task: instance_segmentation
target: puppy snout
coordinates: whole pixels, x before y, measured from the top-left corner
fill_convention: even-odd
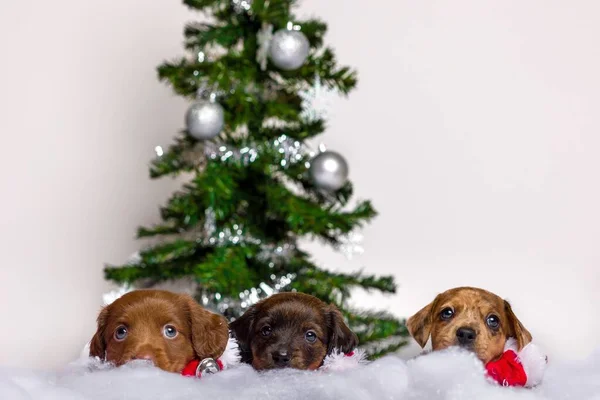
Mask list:
[[[460,327],[456,332],[457,339],[459,344],[464,347],[471,347],[474,343],[476,339],[477,334],[476,334],[475,330],[472,329],[467,327]]]
[[[153,352],[146,350],[145,351],[141,351],[136,354],[133,358],[135,360],[144,360],[151,361],[153,364],[155,361],[155,356]]]
[[[273,352],[272,355],[273,360],[277,367],[285,367],[289,366],[291,359],[290,352],[285,349],[280,349]]]

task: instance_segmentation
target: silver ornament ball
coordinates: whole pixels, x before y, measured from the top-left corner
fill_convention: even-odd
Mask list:
[[[331,151],[325,151],[316,156],[311,162],[309,173],[314,184],[319,188],[330,191],[335,191],[340,189],[346,184],[349,172],[349,168],[345,159],[338,153]]]
[[[269,56],[274,65],[283,70],[290,71],[300,68],[305,62],[309,54],[310,46],[309,41],[303,33],[299,31],[285,29],[281,29],[274,34],[269,46]]]
[[[186,124],[188,133],[193,137],[199,140],[205,140],[210,139],[216,136],[222,131],[224,124],[224,111],[221,105],[215,102],[202,100],[196,102],[191,105],[186,114]]]

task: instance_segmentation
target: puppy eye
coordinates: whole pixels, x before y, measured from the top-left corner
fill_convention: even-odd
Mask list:
[[[127,337],[128,331],[126,327],[122,325],[121,325],[115,330],[114,337],[117,341],[122,341]]]
[[[493,329],[497,329],[499,327],[500,323],[499,318],[495,315],[491,315],[487,317],[486,322],[489,327]]]
[[[271,327],[267,325],[262,328],[261,331],[262,336],[266,337],[270,336],[272,332],[272,328]]]
[[[174,326],[170,325],[165,325],[165,326],[163,329],[163,333],[166,338],[171,339],[175,338],[176,337],[178,333],[176,328]]]
[[[310,343],[314,343],[317,339],[317,335],[314,331],[310,330],[306,332],[305,337],[306,341]]]
[[[448,307],[444,309],[443,309],[440,314],[440,318],[443,320],[450,320],[454,315],[454,311],[452,308]]]

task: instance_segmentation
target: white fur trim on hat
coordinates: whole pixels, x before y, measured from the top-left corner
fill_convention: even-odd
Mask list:
[[[226,348],[223,354],[219,358],[219,359],[223,365],[223,369],[228,369],[240,364],[241,362],[241,357],[238,343],[235,339],[230,337],[227,344]]]
[[[547,365],[547,357],[538,346],[531,342],[518,351],[518,346],[516,340],[513,338],[509,338],[506,343],[505,350],[512,350],[517,354],[518,358],[522,365],[527,377],[526,387],[533,387],[539,385],[542,381]]]
[[[348,353],[352,355],[345,354],[336,350],[326,357],[324,361],[323,366],[319,369],[326,371],[341,371],[353,368],[368,363],[364,350],[355,349],[352,353]]]

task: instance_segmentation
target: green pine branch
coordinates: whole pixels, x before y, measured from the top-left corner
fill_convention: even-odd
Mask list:
[[[266,187],[266,196],[271,212],[285,220],[291,230],[299,235],[314,235],[335,244],[339,243],[335,236],[348,233],[361,226],[377,215],[369,200],[359,203],[352,211],[340,211],[334,206],[327,206],[315,202],[310,199],[295,194],[282,185],[275,185]]]
[[[247,265],[247,248],[242,246],[222,247],[206,247],[198,245],[176,243],[178,244],[169,244],[174,248],[168,249],[169,245],[142,252],[142,259],[140,263],[117,266],[110,266],[105,269],[105,278],[120,283],[132,283],[145,279],[151,279],[157,283],[163,281],[175,280],[190,276],[194,278],[197,283],[207,290],[220,293],[224,296],[236,296],[246,288],[257,286],[261,281]],[[161,258],[166,260],[162,262],[156,262]]]
[[[186,184],[185,191],[176,192],[169,200],[167,206],[161,207],[160,211],[162,219],[173,223],[179,230],[183,230],[187,228],[191,228],[195,226],[201,218],[199,217],[204,214],[203,212],[203,204],[198,200],[202,198],[197,194],[202,193],[198,188]]]
[[[221,0],[183,0],[183,3],[189,7],[190,8],[199,10],[203,10],[212,7],[224,2]]]
[[[257,21],[261,22],[265,21],[270,23],[279,28],[284,28],[288,21],[293,21],[294,18],[291,12],[292,8],[297,4],[298,0],[253,0],[252,7],[252,13]]]
[[[349,297],[352,289],[357,288],[361,288],[369,290],[376,290],[388,293],[395,293],[395,287],[393,277],[382,277],[378,278],[371,275],[364,276],[359,272],[353,274],[337,273],[317,268],[305,269],[299,277],[291,284],[291,288],[301,292],[306,292],[311,293],[327,302],[331,302],[342,305],[344,299]]]
[[[167,175],[172,175],[184,172],[190,172],[195,168],[195,164],[190,159],[186,158],[185,154],[192,149],[196,141],[188,135],[184,134],[175,139],[175,143],[170,146],[164,154],[151,162],[150,169],[150,177],[154,179]]]
[[[297,21],[297,24],[301,26],[301,31],[307,38],[310,44],[312,49],[317,49],[322,47],[324,37],[327,31],[327,24],[320,20],[316,19],[310,19],[312,20]]]
[[[202,49],[208,45],[218,45],[227,48],[233,47],[235,45],[244,37],[244,30],[242,26],[229,24],[227,25],[216,25],[205,23],[194,23],[186,25],[184,32],[186,38],[185,47],[190,50],[195,50]]]
[[[167,263],[172,263],[184,259],[189,259],[197,254],[198,250],[198,245],[195,241],[191,241],[180,239],[159,245],[155,246],[151,249],[141,252],[140,255],[142,259],[141,263],[146,267],[160,265]]]
[[[225,296],[234,297],[239,295],[239,293],[245,289],[258,286],[261,280],[257,277],[255,272],[247,266],[246,248],[240,246],[238,247],[218,247],[207,257],[195,267],[194,274],[197,282],[205,289],[214,293],[216,292]]]
[[[390,337],[407,337],[409,334],[404,321],[400,320],[389,314],[384,312],[361,311],[351,310],[343,310],[343,313],[347,320],[349,325],[357,335],[361,344],[365,345],[371,343],[380,341]]]
[[[239,52],[231,50],[231,52],[213,61],[198,62],[183,58],[178,60],[165,62],[157,68],[159,79],[170,83],[174,92],[180,95],[191,98],[195,97],[198,88],[205,84],[213,85],[226,91],[241,89],[242,94],[244,88],[257,81],[259,72],[254,59],[249,59]],[[235,93],[229,93],[236,98]]]
[[[143,264],[136,264],[132,265],[128,264],[118,266],[109,265],[104,270],[106,279],[119,283],[125,283],[132,284],[146,279],[150,279],[155,283],[171,280],[176,280],[188,276],[193,275],[193,270],[194,264],[190,262],[183,262],[179,260],[175,263],[164,263],[160,265],[155,265],[147,266]]]
[[[285,72],[280,72],[289,84],[296,85],[306,83],[310,85],[314,84],[316,77],[318,77],[323,85],[331,89],[334,89],[345,95],[346,95],[357,86],[357,73],[348,66],[338,67],[335,55],[332,49],[328,48],[317,54],[311,54],[306,62],[302,67],[295,71]]]
[[[295,124],[289,125],[282,127],[261,127],[253,136],[259,140],[263,139],[270,140],[280,137],[284,135],[298,141],[302,141],[319,135],[324,132],[326,127],[324,121],[319,119],[320,120],[306,121],[301,121]]]

